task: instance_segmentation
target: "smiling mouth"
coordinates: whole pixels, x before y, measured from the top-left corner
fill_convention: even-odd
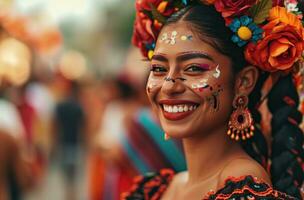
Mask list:
[[[193,103],[189,103],[185,104],[161,104],[161,106],[163,113],[164,117],[169,120],[173,120],[174,121],[183,119],[187,117],[193,113],[199,106],[199,104]]]
[[[189,105],[185,104],[175,105],[170,105],[162,104],[163,109],[165,112],[172,113],[181,113],[191,111],[195,111],[193,110],[197,109],[198,105],[197,104]]]

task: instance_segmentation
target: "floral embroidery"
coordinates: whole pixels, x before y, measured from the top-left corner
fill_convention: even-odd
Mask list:
[[[243,176],[238,178],[230,177],[225,181],[225,185],[221,189],[216,192],[211,191],[201,200],[267,200],[297,200],[297,199],[275,190],[268,185],[268,184],[258,180],[252,176],[248,175],[249,176]],[[140,176],[134,179],[134,186],[129,192],[122,195],[122,200],[159,200],[164,193],[173,178],[174,174],[173,170],[168,169],[164,169],[157,173],[150,173],[145,176]]]

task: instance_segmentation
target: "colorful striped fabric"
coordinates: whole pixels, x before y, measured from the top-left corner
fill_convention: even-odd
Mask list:
[[[116,200],[120,193],[127,191],[131,186],[133,176],[147,173],[148,172],[158,171],[164,168],[170,168],[177,172],[182,171],[186,169],[186,165],[181,144],[174,140],[164,140],[164,134],[158,123],[153,118],[150,109],[146,108],[142,108],[139,112],[135,114],[133,118],[125,120],[123,126],[125,131],[119,139],[121,145],[121,149],[123,164],[118,167],[107,167],[105,174],[107,174],[104,180],[103,189],[104,193],[101,195],[101,199],[108,200]],[[106,194],[106,191],[116,194]],[[116,192],[112,190],[116,190]]]

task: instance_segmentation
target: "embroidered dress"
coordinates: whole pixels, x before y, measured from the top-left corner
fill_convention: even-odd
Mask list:
[[[272,188],[266,183],[260,181],[249,175],[237,178],[229,177],[225,182],[225,186],[215,192],[210,192],[204,197],[202,197],[202,200],[298,200],[298,199],[287,195],[281,192],[277,191]],[[159,200],[167,188],[169,184],[172,180],[174,175],[173,171],[169,169],[164,169],[157,173],[146,174],[146,176],[136,177],[134,186],[131,191],[122,195],[122,200]]]

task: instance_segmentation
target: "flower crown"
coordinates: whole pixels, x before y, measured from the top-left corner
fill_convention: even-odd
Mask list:
[[[302,14],[299,10],[297,0],[203,0],[136,0],[136,18],[134,26],[134,31],[132,40],[133,44],[140,48],[144,56],[151,59],[157,38],[163,25],[170,16],[179,10],[195,2],[200,2],[206,5],[214,6],[216,10],[220,13],[226,22],[226,26],[230,28],[233,33],[231,40],[239,46],[244,48],[244,54],[246,59],[249,63],[258,67],[265,71],[271,72],[282,71],[286,72],[290,71],[296,62],[302,59],[302,53],[304,49],[304,31],[302,21]]]

